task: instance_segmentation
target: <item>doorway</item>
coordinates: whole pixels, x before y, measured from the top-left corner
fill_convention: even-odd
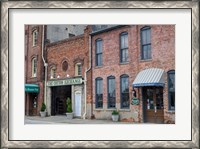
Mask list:
[[[38,115],[37,114],[37,95],[39,94],[33,93],[29,93],[27,94],[29,102],[28,100],[26,103],[26,106],[28,102],[29,106],[28,104],[28,110],[27,115],[34,116]]]
[[[62,86],[52,87],[52,96],[51,100],[52,98],[51,107],[51,115],[64,115],[66,112],[66,99],[69,97],[71,100],[71,85],[69,86]]]
[[[144,122],[155,123],[164,123],[164,114],[163,97],[163,88],[161,87],[143,87],[143,108],[144,118]]]
[[[74,112],[75,116],[80,117],[81,117],[81,92],[80,91],[76,91],[75,94],[75,114]]]

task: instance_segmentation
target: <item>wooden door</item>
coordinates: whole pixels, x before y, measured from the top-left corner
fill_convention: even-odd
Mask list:
[[[163,108],[164,110],[163,103],[163,88],[161,87],[144,87],[143,90],[143,100],[144,122],[155,123],[163,123],[164,121],[164,113]]]

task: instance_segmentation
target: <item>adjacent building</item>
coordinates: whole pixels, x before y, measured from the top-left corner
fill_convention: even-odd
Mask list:
[[[118,110],[120,114],[120,120],[123,121],[144,122],[163,123],[174,123],[175,119],[175,25],[120,25],[101,30],[91,33],[92,39],[92,79],[93,91],[92,89],[93,100],[91,104],[93,115],[98,119],[110,119],[111,114],[114,109]]]
[[[30,26],[26,26],[26,34],[31,33],[26,38],[28,47],[26,50],[26,91],[26,114],[30,114],[30,104],[32,104],[34,109],[36,99],[36,112],[32,115],[37,115],[41,106],[41,102],[46,98],[47,111],[49,116],[52,115],[65,114],[66,110],[66,99],[70,98],[72,102],[72,107],[75,117],[82,118],[111,119],[111,114],[113,110],[119,110],[120,121],[130,121],[136,123],[150,122],[151,123],[175,123],[175,25],[88,25],[86,26],[67,26],[68,31],[73,28],[70,32],[75,34],[72,37],[67,31],[68,36],[63,36],[59,30],[66,30],[66,26],[59,27],[51,26],[38,26],[38,50],[34,50],[34,46],[30,45],[34,40],[34,27]],[[38,54],[37,65],[37,77],[33,77],[35,63],[34,59]],[[37,85],[38,91],[28,91],[28,87]],[[44,53],[46,67],[41,59]],[[46,40],[42,40],[42,29],[44,29],[43,36]],[[44,41],[43,54],[42,49],[42,41]],[[52,33],[54,29],[56,32],[56,36]],[[75,28],[81,33],[76,33]]]

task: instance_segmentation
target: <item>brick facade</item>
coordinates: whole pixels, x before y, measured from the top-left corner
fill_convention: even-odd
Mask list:
[[[39,113],[44,97],[44,89],[43,85],[44,75],[44,65],[42,59],[42,38],[43,26],[41,25],[25,25],[25,44],[26,42],[25,51],[25,78],[26,84],[37,84],[39,87],[39,92],[38,94],[28,93],[25,94],[26,98],[25,104],[26,104],[25,114],[28,115],[39,115]],[[36,57],[37,69],[36,77],[32,77],[32,59]],[[33,31],[34,31],[37,30],[38,34],[37,44],[34,47],[33,44]],[[33,104],[35,96],[37,99],[37,105],[34,109]]]
[[[164,101],[164,115],[165,123],[174,122],[174,112],[168,112],[168,107],[167,72],[170,70],[175,70],[175,25],[151,25],[151,46],[152,60],[141,60],[140,29],[145,26],[137,25],[131,25],[107,31],[98,34],[94,34],[92,40],[92,56],[93,61],[92,65],[93,67],[92,71],[93,91],[93,106],[94,110],[93,113],[97,119],[110,119],[112,110],[107,108],[107,79],[110,75],[115,76],[116,86],[116,107],[120,112],[120,121],[126,121],[143,122],[143,107],[141,102],[139,106],[133,105],[130,104],[130,109],[120,109],[120,76],[126,73],[129,77],[129,96],[131,100],[132,96],[132,84],[138,73],[143,70],[147,68],[159,68],[165,70],[165,83],[163,99]],[[99,77],[103,78],[103,109],[95,109],[95,79]],[[128,62],[124,63],[120,63],[120,34],[127,31],[128,35]],[[95,41],[100,38],[103,42],[102,63],[104,63],[100,67],[95,65]],[[142,94],[141,89],[137,89],[136,91],[140,101],[142,101]]]
[[[75,63],[82,63],[82,77],[84,81],[82,85],[76,86],[77,85],[72,86],[72,93],[79,89],[82,93],[82,116],[86,109],[86,118],[107,119],[111,119],[111,113],[115,108],[108,108],[107,91],[107,79],[110,75],[115,77],[116,97],[116,109],[119,110],[121,121],[144,122],[143,98],[142,87],[136,88],[137,98],[139,98],[139,105],[132,105],[131,103],[129,109],[122,109],[120,103],[120,76],[125,74],[129,76],[129,97],[130,103],[133,96],[132,93],[133,88],[132,85],[138,73],[147,68],[158,68],[164,70],[164,77],[165,85],[163,89],[164,117],[164,123],[175,123],[175,112],[168,110],[168,89],[167,72],[171,70],[175,70],[175,25],[147,25],[151,27],[151,54],[152,58],[149,60],[141,60],[141,28],[146,27],[143,25],[124,25],[122,26],[113,26],[109,29],[105,29],[94,32],[92,32],[92,26],[87,26],[83,34],[56,42],[47,44],[45,53],[48,65],[48,69],[47,76],[48,80],[52,80],[50,73],[52,67],[56,67],[56,76],[55,80],[71,78],[76,78],[75,71]],[[38,40],[38,46],[34,47],[30,44],[33,40],[31,35],[27,35],[28,38],[27,43],[26,62],[27,60],[26,75],[26,83],[32,83],[39,84],[41,89],[37,99],[39,99],[37,111],[39,111],[44,96],[43,92],[44,68],[41,56],[42,26],[34,26],[39,29]],[[128,61],[124,63],[120,63],[120,33],[128,32]],[[99,77],[103,78],[103,108],[98,110],[95,106],[96,98],[95,89],[95,79]],[[102,51],[102,66],[96,66],[95,61],[95,43],[98,38],[102,39],[103,50]],[[38,64],[38,78],[31,78],[31,66],[31,60],[34,56],[37,58]],[[62,63],[67,60],[68,66],[68,70],[63,72]],[[47,92],[48,102],[50,102],[52,92],[50,87]],[[34,27],[26,26],[27,33],[31,33]],[[86,100],[84,96],[85,96],[85,89],[86,90]],[[49,110],[51,110],[51,105],[49,105]],[[86,72],[86,78],[84,77]]]
[[[89,68],[89,54],[88,49],[89,43],[88,45],[89,39],[89,28],[85,28],[85,34],[73,37],[63,40],[57,42],[51,43],[47,45],[48,75],[48,80],[55,80],[73,78],[77,78],[76,74],[75,67],[77,63],[80,63],[82,67],[81,77],[82,77],[85,82],[85,71]],[[75,96],[74,92],[80,90],[82,94],[82,101],[81,112],[82,116],[83,116],[85,108],[85,102],[84,104],[85,98],[85,89],[84,85],[86,82],[81,85],[72,85],[72,101],[73,107],[74,109],[75,99],[74,101]],[[91,99],[91,93],[89,93],[91,89],[91,81],[90,72],[87,73],[87,87],[88,85],[87,91],[87,95],[86,97],[89,102]],[[52,79],[50,75],[50,71],[52,67],[56,67],[56,78]],[[67,71],[63,71],[62,64],[65,61],[67,61],[68,65]],[[52,92],[49,94],[53,94],[53,93],[49,87],[49,92]],[[48,98],[49,102],[51,102],[50,98],[49,100]]]

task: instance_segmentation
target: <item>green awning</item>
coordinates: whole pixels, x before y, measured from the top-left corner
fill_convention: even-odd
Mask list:
[[[25,92],[34,93],[38,93],[39,91],[39,86],[36,84],[25,84]]]

